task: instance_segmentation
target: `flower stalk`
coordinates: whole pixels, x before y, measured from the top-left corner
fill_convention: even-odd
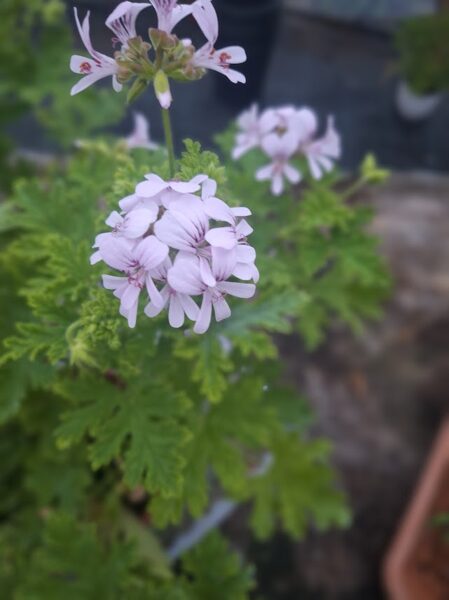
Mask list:
[[[162,119],[167,150],[169,163],[170,178],[174,178],[176,171],[176,160],[175,156],[173,136],[169,109],[161,108],[162,115]]]

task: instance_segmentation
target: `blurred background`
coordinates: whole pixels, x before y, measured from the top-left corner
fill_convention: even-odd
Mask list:
[[[262,107],[287,104],[306,105],[317,111],[324,126],[324,118],[332,113],[343,140],[342,169],[353,172],[369,151],[375,154],[380,164],[391,170],[391,180],[380,189],[362,193],[357,199],[375,208],[374,228],[393,274],[394,290],[382,323],[370,324],[359,339],[336,327],[320,350],[307,355],[299,339],[281,340],[290,379],[306,392],[317,415],[315,431],[332,439],[339,478],[348,494],[354,517],[351,529],[320,534],[312,530],[304,541],[296,544],[282,535],[261,546],[250,539],[244,526],[244,507],[224,526],[229,535],[257,566],[262,595],[273,600],[318,599],[366,600],[384,598],[381,572],[384,559],[446,410],[449,387],[449,175],[449,101],[445,93],[449,86],[449,2],[426,0],[214,0],[222,23],[218,47],[234,43],[245,47],[250,58],[244,68],[248,86],[235,86],[213,73],[195,85],[176,85],[173,117],[178,149],[184,137],[193,137],[212,147],[214,137],[242,110],[257,101]],[[149,117],[153,138],[163,140],[157,102],[147,94],[131,108],[121,114],[111,100],[92,100],[87,111],[68,116],[69,91],[77,77],[64,72],[65,87],[52,85],[62,52],[53,50],[44,65],[22,66],[22,79],[9,83],[8,65],[17,58],[14,47],[2,62],[0,92],[1,121],[17,156],[45,157],[73,144],[74,139],[92,131],[124,136],[132,130],[132,109]],[[112,0],[78,0],[79,11],[91,10],[94,47],[110,52],[110,34],[103,22],[117,3]],[[72,15],[73,1],[67,0],[65,21],[75,46],[80,46]],[[66,128],[63,137],[45,133],[62,114]],[[183,22],[179,35],[194,36],[193,22]],[[32,87],[32,79],[40,78],[41,92]],[[102,129],[113,116],[119,124]],[[51,94],[63,97],[60,108]],[[14,6],[15,0],[1,0]]]

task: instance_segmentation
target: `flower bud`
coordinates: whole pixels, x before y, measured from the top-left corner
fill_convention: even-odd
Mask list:
[[[154,81],[154,87],[156,95],[159,101],[162,108],[167,109],[169,108],[172,102],[172,97],[170,89],[169,81],[164,71],[160,70],[156,74]]]

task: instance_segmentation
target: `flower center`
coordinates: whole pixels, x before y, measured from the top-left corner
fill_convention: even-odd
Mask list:
[[[79,69],[81,74],[88,74],[92,72],[92,67],[90,63],[86,61],[81,64]]]
[[[128,273],[128,283],[140,289],[143,289],[145,285],[145,269],[137,262],[132,265],[131,269]]]
[[[231,59],[232,58],[230,54],[226,52],[222,52],[219,56],[219,63],[221,67],[225,68],[229,68],[229,62]]]

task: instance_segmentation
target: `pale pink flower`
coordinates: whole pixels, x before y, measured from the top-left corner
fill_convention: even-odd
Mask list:
[[[130,212],[136,209],[140,209],[145,208],[149,210],[158,212],[160,204],[157,198],[144,198],[134,193],[124,198],[119,201],[119,205],[122,211],[126,213]]]
[[[128,149],[141,148],[153,151],[159,148],[158,144],[154,143],[151,139],[150,132],[150,124],[146,117],[141,113],[136,112],[133,114],[134,124],[134,128],[130,135],[124,140]]]
[[[307,141],[301,146],[301,150],[306,156],[312,176],[316,179],[320,179],[324,173],[329,172],[333,169],[334,161],[341,157],[341,140],[339,135],[334,126],[333,118],[329,116],[327,130],[323,137],[319,139]]]
[[[194,329],[195,333],[201,334],[206,332],[210,325],[213,309],[217,323],[231,316],[231,310],[225,298],[227,294],[241,298],[250,298],[254,296],[256,288],[254,284],[232,282],[228,281],[235,267],[235,257],[233,253],[219,248],[212,248],[212,270],[216,285],[206,285],[201,276],[199,261],[195,256],[186,254],[176,261],[174,267],[168,271],[168,281],[172,288],[178,292],[192,296],[202,295],[202,305]]]
[[[109,16],[106,21],[107,27],[113,31],[116,37],[113,40],[114,44],[119,42],[125,48],[127,47],[129,40],[137,37],[136,26],[136,20],[141,11],[149,7],[148,3],[137,3],[126,1],[119,4]]]
[[[199,308],[194,301],[189,295],[178,292],[171,287],[167,281],[167,272],[173,266],[169,257],[165,262],[156,269],[151,272],[153,279],[165,283],[160,293],[163,301],[162,305],[155,304],[151,301],[146,307],[144,312],[148,317],[153,318],[159,315],[162,311],[168,307],[169,324],[174,328],[179,328],[183,326],[185,321],[185,315],[193,322],[198,318],[199,312]]]
[[[158,29],[170,34],[174,28],[183,18],[192,13],[193,5],[178,4],[177,0],[149,0],[156,12],[158,19]]]
[[[282,135],[275,134],[271,134],[265,137],[262,142],[262,147],[266,154],[272,159],[272,163],[259,169],[256,174],[256,179],[260,181],[271,180],[271,190],[274,195],[281,195],[284,189],[284,177],[292,184],[297,184],[302,179],[300,172],[293,166],[289,162],[290,158],[298,151],[298,143],[297,134],[288,132]]]
[[[206,242],[206,235],[209,230],[209,220],[205,210],[204,203],[196,196],[186,193],[182,199],[171,202],[169,208],[155,225],[154,230],[157,238],[172,248],[184,253],[196,255],[198,259],[202,278],[207,284],[214,285],[215,281],[211,269],[209,260],[211,255],[210,249]]]
[[[255,284],[259,281],[260,277],[259,271],[255,265],[256,255],[255,249],[247,244],[239,244],[235,249],[236,264],[234,269],[232,275],[243,281],[248,281],[252,280]]]
[[[245,207],[232,208],[216,197],[217,183],[205,175],[195,176],[190,182],[166,181],[151,173],[136,189],[136,193],[119,202],[124,213],[112,212],[105,222],[113,230],[97,235],[94,246],[98,250],[91,256],[91,265],[102,261],[125,276],[104,275],[104,286],[120,299],[120,313],[127,318],[130,327],[135,327],[140,294],[146,287],[149,298],[144,314],[153,318],[167,308],[170,326],[180,328],[187,318],[195,322],[195,331],[202,334],[209,326],[213,308],[217,322],[230,316],[230,309],[225,299],[226,294],[249,299],[255,292],[255,284],[230,281],[233,277],[245,282],[258,282],[259,273],[255,265],[256,251],[248,245],[246,237],[253,231],[244,218],[252,213]],[[202,296],[201,310],[197,305],[192,296]],[[217,221],[225,222],[226,226],[210,228]]]
[[[81,25],[76,7],[75,7],[75,19],[80,36],[91,58],[75,55],[71,56],[70,67],[73,72],[84,76],[71,90],[72,96],[81,92],[98,81],[108,76],[112,76],[112,82],[114,90],[118,92],[122,90],[122,85],[118,82],[117,77],[118,67],[114,59],[103,54],[95,50],[92,45],[90,37],[90,23],[89,25],[90,12],[87,13]]]
[[[166,181],[155,174],[149,174],[145,176],[145,181],[138,184],[134,193],[120,200],[119,205],[124,212],[128,212],[138,208],[148,208],[152,210],[154,206],[161,206],[168,208],[171,201],[181,198],[187,193],[194,193],[200,190],[202,182],[207,179],[207,175],[199,175],[193,178],[190,182],[170,181]]]
[[[207,179],[207,175],[197,175],[188,182],[174,181],[166,181],[154,174],[149,174],[145,176],[146,181],[139,183],[136,187],[136,195],[142,198],[151,199],[155,199],[168,208],[171,200],[178,199],[180,195],[187,194],[193,194],[201,189],[201,184]]]
[[[229,224],[229,226],[210,229],[205,236],[206,241],[213,246],[230,250],[234,248],[241,242],[246,241],[246,238],[254,231],[243,217],[251,216],[251,211],[245,207],[230,208],[226,203],[217,198],[210,197],[204,201],[205,211],[208,217],[218,221],[223,221]]]
[[[216,71],[224,75],[233,83],[246,83],[246,77],[238,71],[231,69],[231,65],[244,63],[247,59],[246,53],[244,49],[238,46],[231,46],[217,50],[212,42],[208,42],[195,52],[192,61],[194,67],[207,69]]]
[[[154,236],[149,236],[136,244],[124,238],[107,237],[100,240],[99,252],[103,261],[109,266],[124,273],[127,277],[103,276],[103,283],[106,289],[114,290],[114,295],[121,300],[120,313],[127,318],[130,327],[135,327],[140,294],[145,287],[151,300],[157,306],[163,305],[163,298],[154,283],[151,272],[164,262],[168,255],[168,247],[162,243]]]
[[[291,120],[297,111],[297,109],[293,106],[285,106],[265,109],[260,117],[260,125],[267,133],[276,131],[277,129],[285,132],[289,130]]]
[[[233,159],[237,160],[249,151],[260,146],[264,131],[261,125],[261,119],[259,115],[259,110],[257,104],[253,104],[249,109],[241,114],[237,120],[237,124],[239,131],[236,136],[236,144],[232,152]],[[271,130],[270,126],[265,132],[266,133]]]
[[[134,211],[124,216],[115,211],[111,213],[106,221],[107,225],[112,228],[111,232],[102,233],[97,236],[94,244],[94,248],[99,248],[105,239],[109,237],[122,237],[131,240],[136,240],[144,236],[149,229],[150,225],[156,221],[158,214],[158,207],[154,204],[152,208],[142,208]],[[91,257],[91,264],[95,264],[103,260],[101,253],[97,250]]]

